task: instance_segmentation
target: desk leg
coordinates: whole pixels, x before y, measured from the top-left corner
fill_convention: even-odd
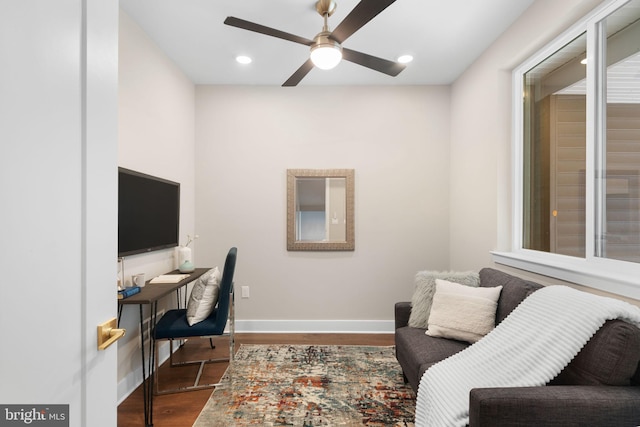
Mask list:
[[[148,395],[147,376],[146,363],[144,341],[144,323],[143,308],[142,304],[139,304],[140,336],[140,341],[142,369],[143,381],[142,379],[143,393],[143,400],[144,410],[145,426],[148,427],[152,426],[151,415],[149,408],[148,401]]]
[[[123,309],[123,305],[121,304],[119,304],[118,309],[118,314],[117,321],[118,329],[120,326],[120,321]]]
[[[153,427],[153,401],[155,382],[155,365],[156,357],[154,332],[154,328],[157,321],[157,312],[158,302],[156,301],[151,304],[151,309],[149,327],[150,328],[149,335],[149,356],[148,361],[149,383],[146,389],[147,395],[146,395],[148,410],[148,422],[147,427]]]

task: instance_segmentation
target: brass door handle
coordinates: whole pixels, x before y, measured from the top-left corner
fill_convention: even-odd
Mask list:
[[[115,317],[97,327],[98,339],[98,350],[104,350],[116,341],[124,336],[127,330],[117,328],[117,321]]]

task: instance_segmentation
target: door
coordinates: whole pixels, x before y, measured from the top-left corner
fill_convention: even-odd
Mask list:
[[[117,344],[103,351],[97,351],[97,325],[116,316],[117,306],[115,297],[117,220],[117,51],[118,3],[100,0],[0,0],[0,213],[1,241],[0,326],[3,330],[0,351],[0,425],[8,417],[24,416],[37,407],[39,415],[61,417],[71,426],[115,426],[117,417],[116,372]]]

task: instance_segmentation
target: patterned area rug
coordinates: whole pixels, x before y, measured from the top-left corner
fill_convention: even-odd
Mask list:
[[[233,364],[228,368],[223,377],[224,386],[216,388],[195,423],[194,427],[259,425],[269,426],[414,426],[415,396],[410,386],[404,384],[400,368],[395,358],[394,347],[352,346],[262,345],[241,345]]]

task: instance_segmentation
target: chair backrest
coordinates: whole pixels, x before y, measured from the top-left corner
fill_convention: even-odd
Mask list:
[[[220,289],[218,303],[212,314],[215,318],[215,330],[212,334],[221,335],[224,331],[228,317],[230,302],[231,292],[233,288],[233,279],[235,268],[237,253],[237,247],[232,247],[229,251],[226,258],[220,285]]]

